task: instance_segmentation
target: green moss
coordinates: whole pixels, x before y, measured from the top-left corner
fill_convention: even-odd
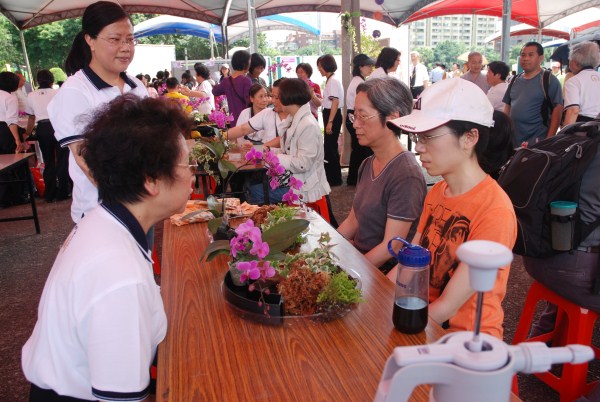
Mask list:
[[[317,303],[330,302],[338,302],[352,304],[363,301],[360,290],[356,288],[356,283],[347,273],[342,271],[332,275],[329,285],[320,293],[317,299]]]

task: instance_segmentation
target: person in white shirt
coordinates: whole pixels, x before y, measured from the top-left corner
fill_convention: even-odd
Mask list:
[[[208,114],[215,109],[215,104],[214,97],[212,94],[212,89],[213,87],[210,82],[210,71],[207,66],[199,62],[194,65],[194,69],[196,73],[196,79],[197,85],[193,90],[189,90],[186,88],[182,88],[182,94],[191,97],[205,99],[196,110],[203,114]]]
[[[412,51],[410,54],[411,61],[410,76],[410,88],[413,99],[417,99],[423,91],[429,84],[429,75],[426,67],[420,60],[420,54],[416,51]]]
[[[192,123],[179,105],[161,99],[139,98],[131,93],[111,101],[101,112],[94,115],[83,131],[84,139],[80,144],[82,155],[97,186],[102,202],[94,208],[75,226],[59,252],[44,288],[33,333],[22,349],[22,366],[25,376],[31,383],[30,402],[88,400],[115,401],[150,401],[150,369],[156,355],[157,347],[167,333],[167,320],[159,288],[154,279],[151,253],[145,235],[153,225],[184,210],[191,191],[196,165],[190,165],[189,152],[184,136],[190,133]]]
[[[39,87],[36,91],[29,93],[27,100],[26,112],[29,116],[26,134],[27,137],[31,134],[35,124],[37,125],[36,132],[37,141],[41,151],[44,163],[43,175],[45,186],[45,192],[44,197],[46,202],[52,202],[55,200],[62,200],[70,198],[70,182],[68,172],[68,167],[69,149],[60,147],[54,135],[54,130],[48,116],[47,107],[58,91],[52,88],[55,79],[49,70],[39,70],[36,76]]]
[[[487,96],[494,109],[498,111],[504,111],[505,104],[503,103],[503,99],[509,84],[505,81],[510,71],[508,65],[501,61],[494,61],[489,63],[486,78],[487,82],[490,87],[489,91],[487,92]]]
[[[599,46],[595,42],[586,41],[571,46],[569,57],[569,68],[575,75],[564,84],[564,108],[565,112],[563,125],[567,125],[578,121],[589,121],[600,115],[600,74],[596,68],[600,63],[600,53]]]
[[[133,26],[129,16],[121,6],[116,3],[101,1],[87,7],[82,18],[82,30],[78,33],[65,63],[68,78],[48,107],[48,114],[55,131],[55,136],[61,147],[70,147],[69,172],[74,185],[72,196],[71,217],[76,224],[84,215],[98,204],[98,194],[95,184],[79,151],[79,145],[83,138],[81,132],[87,115],[111,100],[129,91],[141,97],[147,97],[148,93],[142,83],[134,77],[127,75],[125,71],[133,59],[136,40],[133,36]]]
[[[325,170],[328,182],[330,186],[338,186],[342,185],[342,181],[340,161],[340,156],[338,148],[338,140],[342,124],[342,110],[344,106],[344,91],[341,82],[334,76],[337,69],[337,63],[332,55],[328,54],[319,57],[317,60],[317,66],[321,75],[326,78],[326,84],[323,93],[322,107],[323,119],[325,125],[324,152],[326,163]]]
[[[18,130],[18,100],[14,92],[18,89],[19,79],[13,72],[0,72],[0,154],[5,154],[25,151],[28,147],[27,143],[21,140]]]
[[[384,47],[380,52],[377,58],[375,65],[375,69],[370,76],[371,79],[378,78],[382,78],[386,77],[391,73],[395,73],[400,65],[400,60],[401,52],[396,49],[392,47]]]
[[[353,60],[353,69],[352,71],[353,77],[346,91],[346,100],[347,112],[345,124],[351,139],[351,151],[347,181],[347,185],[356,185],[358,177],[358,170],[363,160],[373,154],[372,150],[368,147],[359,144],[355,128],[350,119],[354,112],[356,93],[357,87],[367,79],[372,74],[375,61],[366,55],[361,53],[355,56]]]
[[[324,152],[321,142],[322,134],[318,123],[311,114],[309,102],[311,98],[309,86],[305,81],[298,78],[285,78],[280,85],[280,99],[282,110],[288,114],[287,122],[289,126],[281,137],[272,140],[265,146],[279,148],[283,151],[278,156],[281,165],[292,173],[295,178],[302,181],[303,185],[299,192],[304,202],[311,203],[317,202],[330,193],[331,189],[327,182],[324,166]]]

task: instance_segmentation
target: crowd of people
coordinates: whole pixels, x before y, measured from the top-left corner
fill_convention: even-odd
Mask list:
[[[323,88],[311,80],[314,71],[308,63],[298,64],[295,77],[276,80],[269,89],[260,74],[266,69],[265,57],[242,50],[233,54],[230,64],[221,64],[219,82],[213,81],[208,66],[199,62],[179,80],[167,72],[133,77],[125,72],[134,55],[133,25],[129,16],[117,3],[100,1],[87,7],[66,64],[69,77],[59,90],[52,89],[54,79],[47,69],[37,73],[38,89],[26,95],[24,109],[29,116],[23,133],[30,135],[35,128],[45,163],[46,201],[72,197],[71,217],[76,225],[56,259],[42,295],[37,323],[32,335],[23,348],[23,370],[31,385],[31,401],[92,400],[147,400],[150,390],[150,368],[168,324],[151,267],[154,224],[185,208],[195,171],[185,141],[193,125],[178,101],[195,98],[197,111],[207,114],[216,109],[215,97],[224,96],[232,118],[227,138],[248,147],[259,145],[277,150],[281,165],[303,183],[299,196],[308,204],[327,198],[332,187],[343,184],[338,139],[345,125],[352,141],[347,185],[357,186],[350,213],[336,229],[394,282],[397,268],[386,246],[396,235],[429,249],[432,257],[429,290],[429,316],[449,331],[472,330],[476,298],[468,283],[468,267],[456,257],[456,248],[468,240],[493,240],[512,249],[517,235],[517,221],[511,200],[496,181],[502,165],[506,163],[515,148],[531,146],[558,133],[561,126],[597,118],[600,113],[600,50],[596,43],[584,42],[571,47],[569,67],[573,77],[563,80],[543,67],[543,47],[534,41],[523,45],[519,61],[524,73],[511,77],[508,65],[498,60],[485,64],[480,52],[469,53],[465,74],[456,63],[449,72],[440,62],[429,72],[417,52],[411,52],[407,84],[396,78],[401,52],[386,46],[375,59],[360,53],[353,58],[351,85],[344,89],[334,56],[321,55],[315,64],[325,83]],[[584,247],[547,259],[525,259],[525,266],[531,275],[564,296],[600,313],[600,297],[592,288],[598,274],[599,228],[583,241]],[[0,73],[0,153],[25,152],[27,145],[18,129],[19,102],[15,92],[24,85],[15,73]],[[485,296],[481,331],[503,339],[503,301],[511,268],[507,266],[500,270],[493,289]],[[586,221],[593,222],[600,217],[599,151],[581,190],[588,207],[584,212]],[[246,186],[252,202],[264,203],[262,184],[250,181]],[[571,275],[553,276],[549,265],[571,266],[586,277]],[[428,192],[423,171],[442,178]],[[270,201],[280,202],[286,188],[271,190]],[[420,159],[399,141],[406,134]],[[576,296],[565,288],[577,287]],[[318,122],[321,107],[323,127]]]

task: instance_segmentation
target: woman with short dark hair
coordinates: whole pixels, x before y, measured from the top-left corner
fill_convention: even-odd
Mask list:
[[[401,52],[396,49],[392,47],[384,47],[380,52],[377,58],[375,66],[376,68],[371,75],[371,79],[376,78],[383,78],[396,71],[400,63]]]
[[[347,184],[354,186],[357,182],[358,169],[364,159],[373,154],[370,148],[362,146],[359,144],[353,124],[349,119],[354,112],[356,92],[357,87],[367,79],[372,74],[375,61],[366,55],[361,53],[355,56],[353,60],[353,69],[352,71],[353,77],[346,91],[346,101],[347,111],[345,124],[351,139],[351,151],[348,174],[347,180]]]
[[[325,169],[328,182],[330,186],[338,186],[342,184],[340,157],[338,149],[338,139],[341,131],[342,121],[342,110],[344,106],[344,91],[341,83],[334,74],[337,69],[337,65],[335,59],[332,55],[328,54],[319,57],[317,60],[317,66],[322,76],[326,78],[326,84],[323,94],[322,107],[325,134],[324,143],[324,157],[327,162]]]
[[[267,86],[265,80],[259,76],[266,69],[266,62],[265,58],[261,55],[257,53],[251,53],[250,65],[248,71],[248,76],[251,80],[253,84],[260,84],[265,87]]]
[[[189,152],[183,136],[190,133],[191,123],[180,107],[163,99],[141,98],[128,93],[97,110],[83,131],[82,155],[97,186],[101,203],[86,214],[73,230],[57,256],[44,289],[34,330],[22,351],[22,365],[25,376],[31,383],[30,401],[71,401],[78,400],[150,401],[150,368],[155,357],[158,345],[166,335],[167,321],[159,289],[153,277],[151,252],[145,236],[153,225],[185,209],[194,176],[195,166],[190,167]]]
[[[305,81],[297,78],[286,78],[279,84],[279,98],[284,112],[288,114],[289,128],[280,136],[264,145],[281,148],[282,153],[278,155],[281,164],[303,183],[300,193],[304,202],[316,202],[330,193],[330,187],[327,182],[324,167],[324,156],[322,142],[322,135],[320,127],[312,116],[308,102],[311,96],[309,88]]]
[[[237,120],[241,112],[246,108],[249,101],[249,91],[252,84],[251,79],[247,77],[248,70],[250,65],[250,53],[244,50],[239,50],[233,54],[231,61],[231,65],[234,71],[232,75],[224,79],[212,89],[212,94],[216,96],[226,95],[229,112],[234,117],[231,123],[231,127],[237,126]]]

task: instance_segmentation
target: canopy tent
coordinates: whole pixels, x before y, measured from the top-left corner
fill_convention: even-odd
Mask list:
[[[531,26],[527,24],[519,24],[510,27],[510,36],[514,36],[537,35],[549,36],[562,39],[568,40],[570,37],[570,32],[567,28],[559,29],[547,28],[539,29]],[[483,39],[485,43],[501,39],[502,34],[501,30]]]
[[[543,28],[569,15],[595,7],[600,5],[600,0],[524,0],[518,1],[512,0],[511,19],[538,28]],[[441,0],[422,7],[422,3],[416,6],[410,13],[400,17],[403,23],[407,23],[436,16],[461,14],[484,15],[502,17],[503,11],[503,0]]]
[[[134,36],[137,38],[156,35],[167,34],[177,34],[198,36],[207,39],[211,39],[211,33],[213,34],[216,41],[222,43],[223,40],[221,32],[221,28],[215,25],[200,21],[174,16],[164,15],[141,22],[134,27]]]
[[[540,29],[527,24],[521,24],[510,27],[510,36],[527,35],[536,35],[551,36],[567,40],[575,37],[581,34],[589,33],[589,31],[600,25],[600,8],[592,7],[584,10],[576,12],[558,20]],[[485,39],[485,42],[499,39],[501,36],[501,32],[498,32]]]
[[[207,39],[211,39],[211,32],[214,36],[214,40],[220,43],[224,42],[221,27],[201,21],[186,18],[164,15],[144,21],[134,27],[134,34],[136,38],[164,34],[178,34],[198,36]],[[274,15],[272,16],[257,18],[257,25],[258,31],[269,30],[294,30],[303,31],[318,36],[321,32],[316,28],[299,20],[290,17]],[[243,36],[248,34],[249,29],[247,20],[228,27],[229,38],[231,42]]]
[[[167,2],[159,0],[118,0],[120,4],[130,13],[159,14],[170,15],[198,20],[221,26],[228,26],[248,19],[248,0],[171,0]],[[86,6],[94,2],[91,0],[0,0],[0,11],[5,15],[20,29],[25,29],[59,20],[81,16]],[[252,0],[258,18],[283,13],[307,11],[340,13],[343,0]],[[422,3],[417,0],[383,0],[379,6],[376,1],[368,0],[362,0],[360,7],[362,17],[372,18],[396,26],[402,22],[401,17],[408,9]]]
[[[560,61],[562,65],[566,65],[568,63],[569,49],[570,45],[578,43],[585,41],[594,41],[600,45],[600,29],[597,29],[596,32],[589,34],[579,36],[559,46],[552,54],[551,59],[555,61]]]

